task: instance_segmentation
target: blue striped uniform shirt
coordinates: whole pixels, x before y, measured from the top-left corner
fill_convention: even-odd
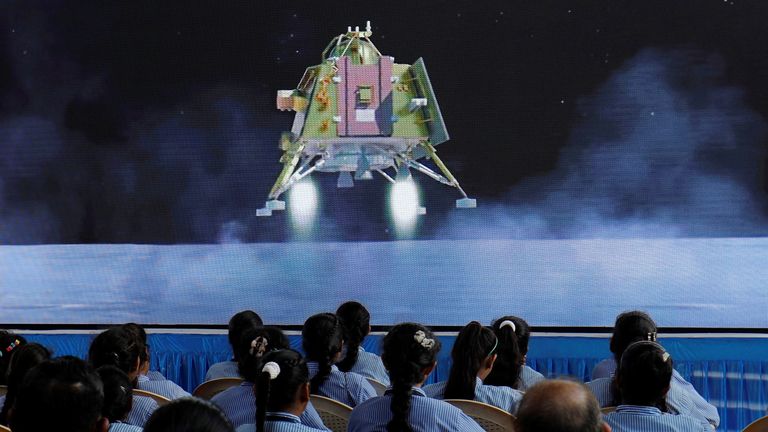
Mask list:
[[[142,432],[143,428],[125,423],[121,422],[112,422],[109,427],[108,432]]]
[[[678,371],[673,369],[672,378],[670,384],[670,393],[686,393],[693,406],[692,411],[685,414],[698,418],[703,418],[709,423],[716,427],[720,424],[720,419],[719,414],[715,406],[707,402],[690,383],[686,381]],[[608,378],[614,375],[616,368],[616,361],[612,358],[604,360],[597,364],[593,370],[593,381],[597,378]],[[668,403],[672,404],[668,396]]]
[[[137,388],[141,390],[147,391],[158,394],[172,400],[191,396],[191,395],[174,382],[166,379],[151,379],[147,376],[139,374],[137,382]]]
[[[268,412],[265,424],[265,432],[318,432],[322,430],[309,427],[300,423],[299,417],[292,414],[284,412]],[[236,430],[236,432],[256,432],[256,427],[254,423],[240,426]]]
[[[233,361],[226,361],[222,362],[216,363],[209,368],[205,376],[204,381],[209,381],[214,379],[225,378],[240,378],[239,368],[237,362]]]
[[[390,381],[387,371],[382,362],[381,357],[373,353],[366,352],[362,347],[359,347],[358,352],[358,356],[356,362],[349,371],[366,377],[374,379],[389,387]]]
[[[524,391],[530,388],[537,383],[546,379],[541,373],[526,365],[522,365],[524,366],[521,368],[519,377],[520,379],[520,386],[519,390]]]
[[[343,403],[349,406],[354,407],[368,399],[376,396],[375,390],[367,380],[362,376],[358,374],[350,372],[342,372],[333,364],[330,373],[320,386],[318,392],[322,396],[330,398]],[[310,379],[318,373],[319,367],[318,362],[307,362]]]
[[[256,399],[253,390],[253,383],[246,381],[237,386],[231,387],[224,391],[214,396],[210,401],[219,407],[232,422],[234,427],[238,427],[245,424],[254,424],[256,413]],[[300,417],[302,424],[315,428],[324,430],[328,430],[324,425],[319,415],[310,402],[304,412]]]
[[[408,418],[408,422],[414,432],[484,432],[483,428],[459,409],[443,401],[427,397],[422,388],[413,388]],[[371,398],[354,408],[349,421],[348,432],[386,432],[388,422],[392,419],[391,404],[392,396],[388,393],[383,396]]]
[[[625,405],[619,405],[615,412],[607,414],[604,418],[605,422],[609,424],[614,432],[712,432],[711,425],[703,421],[684,415],[674,415],[666,413],[662,413],[658,408],[645,406]]]
[[[6,399],[6,396],[4,395],[2,396],[0,396],[0,409],[1,411],[3,407]]]
[[[145,396],[133,395],[133,404],[131,409],[125,422],[132,425],[141,427],[143,428],[146,422],[152,414],[158,407],[157,402],[151,398]]]
[[[523,392],[504,386],[496,386],[484,385],[481,379],[477,376],[475,388],[475,396],[474,400],[480,402],[495,406],[512,414],[516,413],[518,405],[523,396]],[[444,381],[426,386],[423,389],[427,396],[438,399],[445,399],[444,394],[447,383],[447,381]]]

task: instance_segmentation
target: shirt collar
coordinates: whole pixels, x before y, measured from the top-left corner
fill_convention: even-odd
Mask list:
[[[620,405],[616,408],[616,412],[634,413],[637,414],[648,415],[661,416],[662,413],[659,408],[650,406],[626,405]]]
[[[300,423],[301,421],[299,417],[287,412],[267,412],[265,417],[273,417],[271,418],[280,417],[278,418],[284,419],[293,423]]]
[[[146,382],[150,380],[148,376],[141,374],[139,376],[138,374],[137,381],[140,382]]]

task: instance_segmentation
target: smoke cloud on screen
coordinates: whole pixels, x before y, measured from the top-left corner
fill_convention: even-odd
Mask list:
[[[568,143],[561,152],[557,168],[549,174],[527,179],[510,190],[506,200],[492,203],[481,202],[476,210],[451,212],[436,233],[437,238],[517,238],[522,239],[726,236],[768,235],[765,213],[764,191],[757,190],[760,183],[766,128],[764,120],[747,106],[742,89],[725,84],[725,64],[719,56],[692,49],[645,49],[629,60],[590,96],[579,101],[577,111],[579,118]]]

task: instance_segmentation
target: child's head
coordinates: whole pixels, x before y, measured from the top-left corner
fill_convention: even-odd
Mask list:
[[[152,415],[144,427],[144,432],[234,432],[234,428],[228,418],[216,405],[201,399],[188,397],[175,400],[158,408]]]
[[[298,352],[290,349],[284,349],[270,352],[264,356],[259,376],[255,386],[257,412],[256,416],[257,432],[263,432],[266,412],[289,412],[299,416],[304,410],[309,400],[309,375],[307,365]]]
[[[255,382],[260,374],[260,366],[262,362],[262,358],[271,351],[289,348],[289,341],[282,331],[275,327],[267,326],[262,327],[246,329],[241,336],[241,340],[236,345],[239,372],[246,381]]]
[[[665,396],[669,388],[673,370],[672,358],[661,345],[652,341],[639,341],[631,344],[625,349],[620,361],[617,376],[617,381],[621,396],[621,402],[625,404],[664,407]]]
[[[492,369],[497,356],[498,340],[492,330],[483,326],[478,322],[472,321],[462,328],[458,334],[451,352],[452,364],[444,395],[445,399],[461,399],[474,400],[476,380],[479,376],[483,380]]]
[[[107,365],[115,366],[127,374],[132,383],[138,377],[142,356],[146,353],[145,346],[137,340],[135,333],[130,330],[120,326],[111,328],[99,334],[92,342],[89,349],[88,358],[89,362],[96,368]]]
[[[610,343],[610,350],[613,354],[618,364],[625,349],[634,342],[643,340],[650,341],[656,341],[657,327],[655,323],[647,313],[640,311],[629,311],[619,315],[616,319]]]
[[[318,371],[311,381],[312,392],[316,394],[320,386],[330,374],[332,365],[338,360],[343,346],[343,332],[340,320],[337,316],[331,313],[321,313],[312,316],[305,321],[302,331],[302,345],[308,361],[318,362]]]
[[[260,316],[251,310],[244,310],[233,315],[229,321],[228,326],[228,339],[233,351],[240,340],[244,332],[247,330],[263,326],[263,322]],[[236,351],[234,354],[236,362],[238,359]]]
[[[14,349],[10,358],[7,372],[8,380],[8,389],[5,401],[0,412],[0,424],[7,424],[8,418],[8,412],[14,403],[24,378],[30,369],[51,358],[51,352],[45,347],[36,343],[28,343]]]
[[[336,365],[343,371],[348,371],[355,365],[358,355],[358,350],[365,337],[370,333],[370,315],[367,309],[361,303],[353,301],[349,301],[341,305],[337,310],[336,314],[341,321],[344,335],[344,342],[346,346],[346,357]]]
[[[104,389],[104,405],[102,413],[111,423],[118,421],[122,421],[126,418],[132,407],[132,392],[133,388],[127,374],[121,370],[114,366],[107,365],[96,369],[102,381]]]
[[[15,349],[26,343],[26,338],[4,330],[0,330],[0,385],[7,385],[7,370],[11,355]]]
[[[525,362],[530,334],[530,329],[526,321],[518,317],[512,316],[505,316],[493,321],[492,329],[498,340],[497,357],[493,369],[484,381],[487,385],[506,386],[513,388],[520,388],[520,372]]]

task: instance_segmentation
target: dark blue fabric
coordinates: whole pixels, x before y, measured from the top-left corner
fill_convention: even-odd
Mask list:
[[[677,369],[685,379],[692,383],[705,399],[717,406],[721,419],[721,431],[739,431],[753,420],[765,415],[768,402],[768,344],[764,338],[664,338],[660,341],[672,355]],[[208,368],[214,363],[230,359],[231,352],[226,335],[170,334],[150,334],[151,366],[190,392],[201,383]],[[533,337],[528,355],[528,364],[548,377],[572,377],[585,381],[589,380],[592,369],[599,361],[610,356],[607,338],[581,337]],[[85,358],[90,342],[94,336],[89,334],[23,334],[28,340],[40,343],[53,349],[55,355],[73,355]],[[439,354],[437,367],[426,383],[431,383],[446,379],[450,368],[450,353],[455,337],[441,335],[442,348]],[[380,353],[381,336],[369,336],[362,345],[366,351]],[[290,336],[291,346],[300,350],[300,336]]]

